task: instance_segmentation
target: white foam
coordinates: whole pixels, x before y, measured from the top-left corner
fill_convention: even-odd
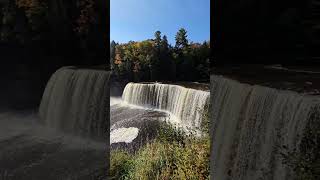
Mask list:
[[[128,128],[122,128],[116,129],[112,131],[111,130],[110,137],[110,144],[121,142],[130,143],[138,136],[139,130],[139,129],[134,127],[130,127]]]
[[[123,103],[121,96],[120,98],[114,97],[110,97],[110,106],[113,106],[114,105]]]

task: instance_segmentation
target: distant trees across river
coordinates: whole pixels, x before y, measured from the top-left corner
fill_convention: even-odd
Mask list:
[[[169,44],[166,35],[161,36],[161,31],[156,31],[154,35],[154,39],[150,39],[139,42],[131,41],[121,44],[111,41],[110,48],[110,61],[111,69],[115,76],[124,77],[132,81],[200,81],[205,82],[209,81],[210,61],[210,41],[205,41],[202,43],[197,43],[189,42],[187,35],[187,31],[182,27],[177,33],[175,37],[176,42],[174,46]]]

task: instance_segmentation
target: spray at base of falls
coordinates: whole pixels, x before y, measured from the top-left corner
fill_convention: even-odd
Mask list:
[[[41,123],[47,126],[75,134],[79,135],[97,137],[105,137],[109,127],[108,123],[109,115],[109,71],[90,69],[81,69],[70,67],[63,67],[56,71],[51,77],[45,89],[39,110],[39,115],[41,119]]]
[[[168,112],[171,116],[169,121],[177,122],[185,127],[196,128],[200,129],[202,124],[202,114],[205,106],[209,103],[209,99],[210,93],[205,91],[198,90],[187,88],[177,85],[154,83],[145,84],[143,83],[128,83],[125,88],[122,97],[124,101],[130,104],[156,109],[162,111]]]
[[[299,149],[300,143],[304,135],[305,128],[314,113],[319,114],[320,98],[316,96],[307,96],[289,91],[283,91],[256,85],[252,86],[218,76],[212,74],[211,79],[211,121],[213,125],[211,130],[212,134],[212,153],[211,170],[213,179],[226,180],[249,180],[271,179],[275,180],[292,179],[294,175],[283,163],[280,154],[281,147],[285,145],[291,150],[295,148]]]

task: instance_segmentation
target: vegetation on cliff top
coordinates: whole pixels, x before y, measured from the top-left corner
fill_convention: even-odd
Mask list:
[[[154,39],[145,40],[140,42],[129,41],[129,43],[119,44],[114,41],[111,42],[110,47],[110,60],[111,70],[118,76],[124,76],[131,81],[203,81],[207,82],[209,78],[210,48],[210,42],[206,41],[201,44],[197,43],[189,42],[187,32],[184,28],[181,28],[175,36],[176,42],[174,47],[169,44],[166,35],[161,36],[161,32],[156,30]]]

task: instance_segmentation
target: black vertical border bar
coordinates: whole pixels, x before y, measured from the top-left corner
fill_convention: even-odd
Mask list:
[[[210,0],[210,48],[211,52],[210,67],[210,73],[209,77],[210,87],[209,111],[209,125],[210,133],[209,131],[210,143],[210,152],[209,165],[210,179],[214,178],[213,173],[214,173],[213,168],[214,157],[212,152],[213,152],[214,145],[212,139],[213,141],[213,137],[214,121],[213,123],[211,108],[212,110],[211,98],[212,92],[211,75],[213,72],[213,67],[218,65],[221,64],[221,60],[219,56],[219,43],[221,40],[221,24],[219,15],[221,14],[221,10],[223,10],[218,7],[221,7],[221,1],[223,0]]]
[[[105,17],[105,19],[103,19],[106,24],[105,27],[106,28],[105,31],[106,32],[105,37],[106,35],[105,40],[106,46],[107,52],[106,50],[107,54],[106,53],[107,57],[104,58],[107,60],[108,66],[108,71],[110,71],[110,59],[109,61],[110,53],[110,0],[103,0],[105,4],[104,3],[104,7],[106,7],[105,15],[102,17]]]
[[[96,2],[98,1],[97,6],[97,10],[100,12],[97,12],[101,15],[98,17],[102,18],[100,19],[102,26],[103,44],[105,51],[104,51],[105,53],[102,58],[102,62],[104,62],[104,64],[107,64],[107,71],[110,71],[110,62],[108,58],[109,57],[110,49],[110,0],[98,0]]]
[[[221,17],[218,16],[222,14],[221,13],[222,9],[218,7],[222,7],[221,4],[222,3],[221,0],[210,0],[210,40],[211,58],[210,65],[211,73],[213,67],[218,65],[221,64],[220,54],[221,52],[221,46],[220,48],[222,32],[221,31]]]
[[[108,107],[106,108],[107,120],[106,118],[107,123],[106,136],[106,155],[102,158],[106,159],[106,166],[107,172],[105,172],[108,180],[109,176],[110,162],[110,74],[111,76],[110,67],[110,63],[109,59],[110,55],[110,0],[101,0],[102,2],[102,6],[104,9],[104,10],[102,14],[102,21],[103,21],[105,25],[104,26],[104,39],[106,51],[107,52],[106,55],[105,59],[107,64],[107,71],[109,71],[109,78],[107,84],[107,100],[106,98],[107,103],[106,103]]]

